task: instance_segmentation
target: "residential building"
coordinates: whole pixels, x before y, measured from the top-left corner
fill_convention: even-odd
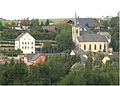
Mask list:
[[[65,24],[66,23],[71,24],[75,23],[71,20],[66,19],[64,20],[59,22],[58,24]]]
[[[23,58],[24,63],[26,63],[28,65],[34,65],[34,64],[42,62],[42,64],[45,62],[46,56],[44,56],[38,53],[39,54],[28,54],[25,56]]]
[[[15,50],[20,49],[23,51],[23,54],[28,54],[35,53],[35,39],[28,33],[23,33],[19,35],[15,40]]]
[[[42,28],[44,31],[55,32],[56,32],[56,28],[59,26],[56,24],[52,25],[46,26],[42,26]]]
[[[97,32],[97,34],[99,34],[105,37],[106,37],[107,40],[110,44],[111,40],[111,35],[107,32]]]
[[[49,21],[49,25],[54,25],[55,23],[53,21]]]
[[[108,28],[104,26],[97,23],[96,23],[95,19],[89,18],[77,18],[76,20],[78,24],[81,29],[81,31],[83,34],[87,32],[86,31],[90,33],[92,33],[94,32],[90,30],[93,29],[104,29]]]

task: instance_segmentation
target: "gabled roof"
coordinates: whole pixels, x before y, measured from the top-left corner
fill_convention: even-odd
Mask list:
[[[108,42],[106,38],[105,37],[98,34],[84,34],[82,35],[77,37],[78,41],[81,42]]]
[[[22,37],[26,34],[28,34],[33,38],[29,33],[21,33],[15,40],[15,41],[19,41],[21,37]]]
[[[87,57],[86,53],[81,49],[79,50],[72,50],[71,54],[72,53],[76,54],[74,55],[79,55],[82,62],[86,61]]]
[[[30,61],[34,61],[40,56],[41,56],[39,53],[37,54],[27,54],[26,56],[29,62]]]
[[[44,30],[47,30],[51,32],[56,32],[55,28],[59,25],[51,25],[49,26],[42,26],[43,31]]]
[[[96,33],[104,36],[109,36],[111,35],[107,32],[98,32]]]
[[[89,28],[85,25],[88,24],[89,26],[93,26],[97,24],[96,23],[95,20],[94,20],[90,18],[78,18],[77,21],[78,21],[81,28]]]
[[[25,35],[27,33],[23,33],[19,35],[15,40],[16,41],[18,41],[21,37]]]

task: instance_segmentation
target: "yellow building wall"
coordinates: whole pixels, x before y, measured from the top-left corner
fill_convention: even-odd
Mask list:
[[[77,43],[79,45],[76,45],[80,48],[78,49],[81,49],[85,51],[89,51],[96,52],[103,51],[105,49],[106,53],[108,50],[108,43],[106,42],[81,42]],[[89,50],[89,46],[91,43],[91,50]],[[85,44],[86,46],[86,50],[84,50],[84,46]],[[96,43],[96,49],[94,48],[95,46]],[[106,48],[104,48],[104,44],[106,47]],[[101,46],[101,51],[100,48],[100,44]]]

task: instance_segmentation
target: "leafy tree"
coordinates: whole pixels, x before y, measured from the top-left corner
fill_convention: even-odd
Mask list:
[[[42,20],[40,26],[44,26],[44,24]]]
[[[49,25],[49,19],[47,19],[45,23],[45,26]]]
[[[17,63],[12,59],[10,63],[9,64],[1,65],[1,68],[0,69],[2,69],[0,72],[0,84],[6,85],[15,84],[22,84],[24,82],[24,78],[25,78],[27,74],[27,70],[26,65],[22,64],[24,63],[18,63],[20,64]]]
[[[74,48],[74,43],[72,41],[72,36],[71,32],[72,34],[71,30],[71,28],[72,30],[71,25],[67,24],[64,24],[62,25],[57,28],[58,32],[58,35],[57,35],[55,40],[57,41],[59,51],[62,51],[72,49]]]
[[[112,18],[111,18],[110,22],[111,30],[110,28],[109,32],[111,35],[111,41],[110,45],[111,45],[114,51],[118,51],[119,49],[118,50],[119,44],[119,26],[118,22],[119,24],[118,17],[114,17]]]
[[[44,45],[42,49],[42,52],[45,53],[51,53],[52,51],[52,46],[50,42],[46,42],[45,44],[44,42]]]

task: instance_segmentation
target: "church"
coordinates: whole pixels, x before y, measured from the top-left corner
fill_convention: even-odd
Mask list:
[[[101,52],[99,51],[104,52],[109,52],[109,44],[110,42],[108,41],[112,39],[107,38],[103,35],[97,34],[93,32],[90,28],[90,26],[93,27],[93,26],[97,26],[94,20],[90,18],[86,18],[80,19],[81,18],[76,18],[76,13],[75,16],[75,22],[72,28],[72,39],[75,44],[77,50],[82,50],[86,52],[88,51],[97,52]]]

